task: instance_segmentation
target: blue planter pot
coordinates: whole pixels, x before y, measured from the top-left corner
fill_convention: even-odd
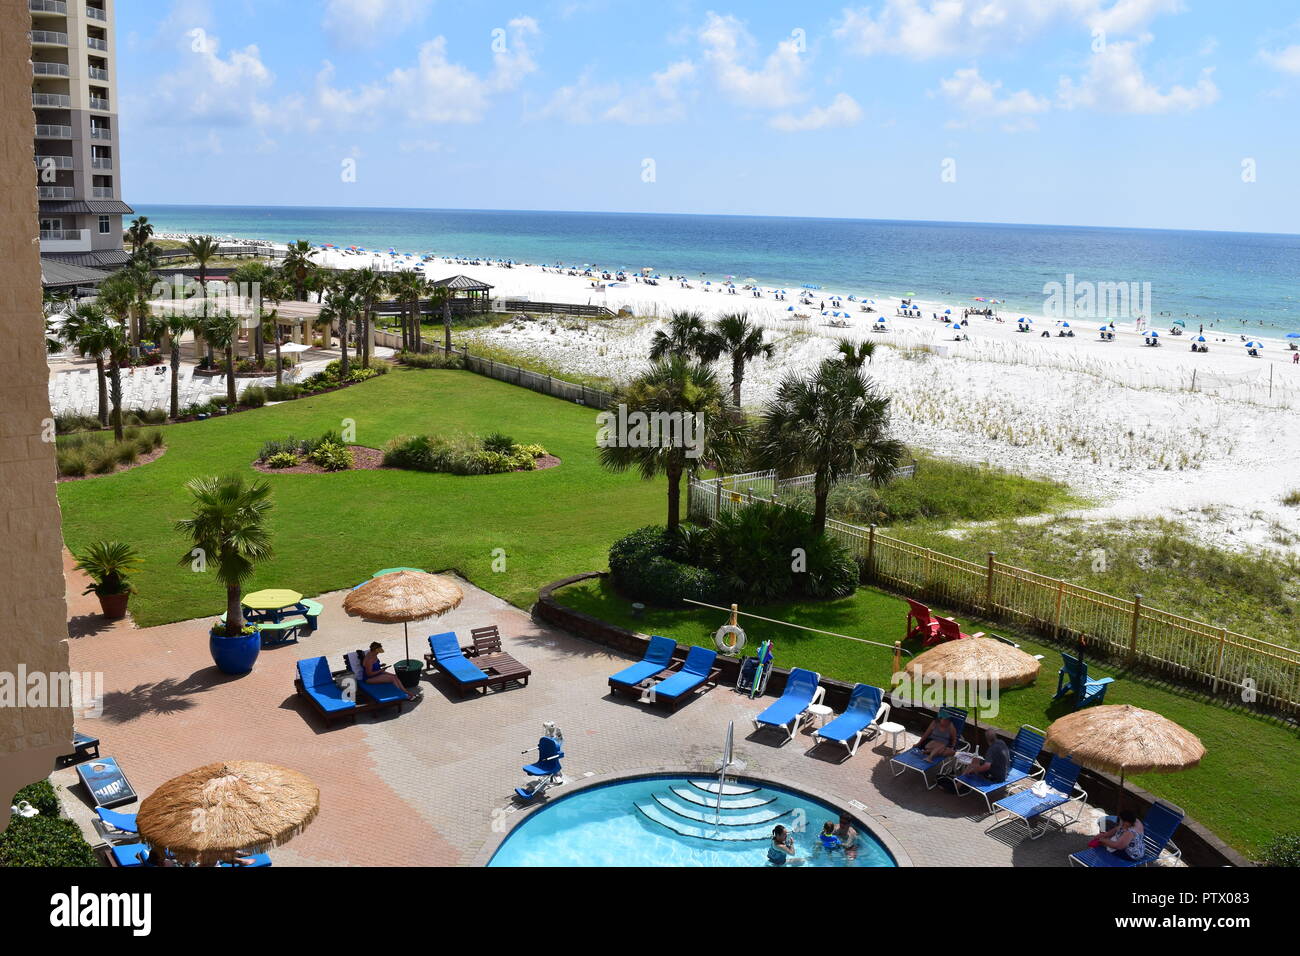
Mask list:
[[[224,673],[234,675],[242,675],[251,671],[259,655],[261,647],[260,631],[229,637],[212,630],[209,640],[210,652],[215,665]]]

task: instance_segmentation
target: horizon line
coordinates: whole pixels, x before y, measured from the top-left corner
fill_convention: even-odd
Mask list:
[[[409,212],[462,212],[632,216],[747,219],[782,219],[796,221],[881,223],[1075,229],[1145,232],[1192,233],[1300,238],[1300,233],[1152,226],[1129,226],[972,220],[920,219],[887,219],[856,217],[816,216],[799,216],[745,213],[672,212],[541,209],[518,209],[471,207],[413,207],[399,206],[275,204],[189,203],[137,200],[135,205],[186,208],[221,208]]]

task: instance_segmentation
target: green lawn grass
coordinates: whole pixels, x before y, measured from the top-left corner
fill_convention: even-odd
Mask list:
[[[1174,774],[1134,776],[1133,782],[1175,803],[1245,855],[1252,856],[1272,835],[1294,828],[1296,729],[1241,711],[1227,709],[1186,691],[1094,663],[1089,669],[1096,676],[1117,676],[1107,693],[1106,704],[1130,703],[1161,714],[1199,735],[1206,748],[1206,757],[1198,768]],[[832,678],[890,688],[893,650],[742,618],[750,653],[765,638],[773,641],[777,666],[802,666]],[[902,598],[864,587],[850,597],[829,602],[741,607],[749,613],[891,645],[904,634],[906,606]],[[698,608],[672,609],[648,607],[641,618],[632,617],[631,602],[617,594],[606,581],[589,580],[559,590],[555,597],[567,606],[629,629],[668,636],[682,643],[713,647],[712,634],[727,618],[726,613]],[[1042,671],[1035,684],[1000,695],[997,713],[983,712],[980,719],[1011,731],[1026,723],[1043,729],[1072,710],[1069,701],[1052,702],[1061,652],[1041,642],[961,616],[964,627],[1013,637],[1027,653],[1044,655]]]
[[[520,443],[540,443],[564,462],[544,471],[468,477],[389,470],[265,476],[273,488],[275,557],[258,571],[248,587],[288,586],[310,595],[354,585],[378,569],[397,565],[459,571],[474,583],[524,608],[533,603],[540,585],[577,571],[604,568],[610,541],[628,531],[664,519],[664,485],[604,471],[596,462],[594,411],[466,372],[401,369],[354,387],[231,416],[164,427],[167,451],[158,461],[112,476],[60,484],[65,542],[73,552],[97,539],[123,540],[135,546],[144,558],[130,609],[141,627],[221,612],[223,594],[211,575],[197,574],[178,564],[189,548],[172,524],[187,513],[186,481],[193,477],[239,470],[260,478],[249,466],[264,441],[293,435],[314,436],[354,419],[358,444],[379,447],[400,434],[504,431]],[[505,571],[493,571],[494,548],[505,551]]]

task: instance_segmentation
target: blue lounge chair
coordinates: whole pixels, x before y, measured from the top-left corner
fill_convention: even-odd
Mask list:
[[[676,641],[666,637],[656,635],[651,637],[642,660],[610,676],[608,685],[614,689],[634,689],[645,680],[655,677],[670,666],[676,646]]]
[[[809,716],[809,707],[820,702],[824,695],[824,689],[820,685],[820,674],[800,668],[793,668],[787,678],[782,696],[753,719],[756,731],[766,728],[779,728],[786,736],[781,742],[781,746],[793,739],[800,726]]]
[[[467,658],[458,644],[458,640],[454,632],[446,632],[428,637],[432,653],[428,660],[436,669],[450,677],[461,691],[466,691],[484,688],[489,680],[489,675]]]
[[[1046,832],[1047,824],[1036,825],[1038,819],[1051,820],[1051,815],[1056,813],[1056,822],[1062,827],[1078,821],[1087,793],[1076,782],[1082,767],[1067,757],[1056,756],[1052,760],[1043,781],[1050,790],[1046,796],[1036,795],[1032,786],[997,801],[993,804],[995,820],[986,828],[986,832],[1017,818],[1027,826],[1031,839],[1037,839]],[[1076,800],[1079,806],[1072,818],[1062,808]],[[1004,812],[1008,818],[1001,818]]]
[[[1075,694],[1075,710],[1094,703],[1103,704],[1108,685],[1113,682],[1113,678],[1089,678],[1087,664],[1073,655],[1062,652],[1063,664],[1058,673],[1058,687],[1052,700],[1059,699],[1071,693]]]
[[[1185,817],[1185,812],[1176,806],[1163,802],[1157,802],[1152,805],[1145,818],[1143,839],[1145,846],[1143,856],[1138,859],[1129,858],[1126,854],[1113,852],[1105,847],[1089,848],[1070,855],[1071,864],[1090,867],[1128,868],[1147,865],[1159,859],[1166,848],[1170,848],[1171,855],[1178,859],[1182,853],[1172,841],[1172,837]]]
[[[666,701],[673,710],[698,687],[707,682],[715,683],[721,669],[714,667],[718,652],[703,647],[695,646],[690,649],[681,669],[658,683],[651,691],[653,702]]]
[[[919,747],[914,746],[892,757],[889,763],[894,776],[900,776],[908,770],[914,770],[921,773],[928,789],[933,789],[937,784],[938,772],[931,778],[931,772],[939,770],[952,760],[952,756],[941,756],[931,759]],[[939,717],[948,717],[955,727],[957,743],[956,751],[960,752],[968,750],[970,746],[962,737],[965,722],[968,714],[963,708],[945,707],[939,710]]]
[[[269,855],[265,853],[249,855],[249,857],[253,862],[246,864],[239,864],[233,861],[224,861],[217,863],[217,868],[253,868],[270,867],[272,863]]]
[[[990,782],[977,775],[965,774],[955,779],[957,793],[971,792],[980,794],[984,798],[989,813],[993,812],[991,796],[1023,780],[1040,778],[1045,771],[1038,762],[1045,740],[1044,732],[1030,725],[1022,725],[1011,747],[1011,763],[1005,780],[1000,782]]]
[[[321,656],[297,661],[298,678],[295,683],[298,690],[327,723],[344,716],[354,716],[357,709],[356,701],[348,697],[338,685],[325,657]]]
[[[845,747],[846,753],[841,762],[856,754],[859,744],[866,735],[878,732],[878,727],[888,716],[891,706],[883,700],[884,692],[880,688],[858,683],[851,693],[848,705],[843,713],[829,723],[813,732],[814,748],[824,742],[840,743]]]
[[[150,851],[148,844],[141,842],[127,844],[120,844],[108,847],[110,865],[121,868],[141,867],[146,865],[146,861]]]
[[[108,838],[127,838],[138,839],[137,817],[136,813],[125,813],[103,808],[97,808],[96,812],[102,833]]]

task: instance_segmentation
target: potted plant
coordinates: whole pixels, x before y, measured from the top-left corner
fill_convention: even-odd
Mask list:
[[[272,508],[269,484],[264,481],[248,482],[240,473],[224,477],[195,478],[185,485],[193,498],[192,517],[176,522],[176,530],[189,537],[192,548],[182,556],[181,563],[200,573],[212,571],[225,589],[227,609],[224,622],[216,622],[210,630],[209,647],[214,663],[225,674],[245,674],[252,670],[261,648],[260,630],[254,625],[245,623],[242,612],[242,588],[258,564],[272,556],[268,518]]]
[[[79,557],[74,568],[88,575],[92,582],[83,592],[97,594],[103,615],[110,620],[125,618],[129,596],[134,591],[128,576],[138,569],[140,560],[138,553],[129,545],[121,542],[100,541],[89,545]]]

